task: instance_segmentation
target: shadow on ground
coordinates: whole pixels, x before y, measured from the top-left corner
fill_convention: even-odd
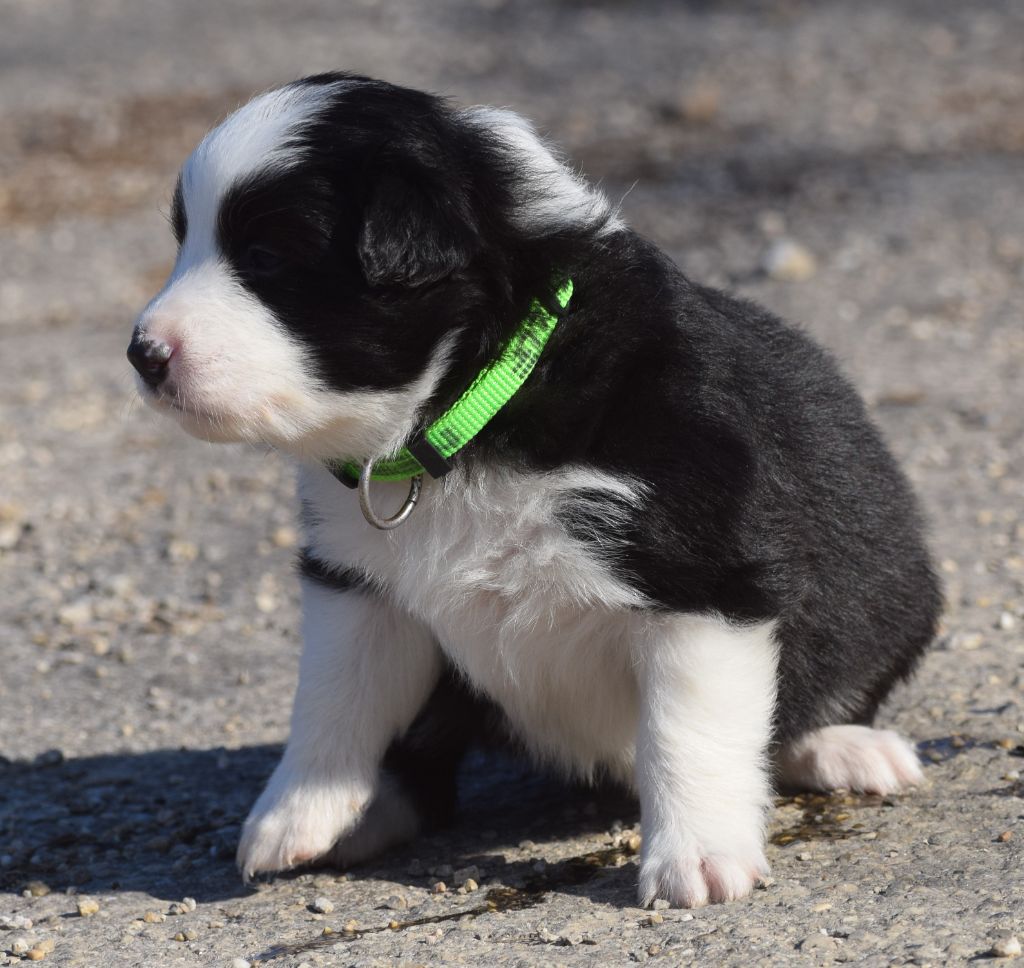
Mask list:
[[[0,811],[0,891],[20,892],[38,881],[54,892],[73,887],[85,892],[127,891],[170,899],[191,896],[201,902],[220,901],[249,894],[233,863],[241,824],[280,755],[280,747],[268,745],[237,749],[181,750],[63,759],[57,754],[45,754],[32,762],[0,762],[0,781],[6,801]],[[607,829],[613,819],[636,820],[636,803],[618,790],[574,787],[532,770],[517,761],[494,753],[469,756],[460,779],[460,814],[455,826],[354,869],[349,876],[406,880],[412,857],[420,858],[425,869],[443,863],[457,868],[483,862],[505,882],[529,889],[584,887],[585,871],[570,863],[562,873],[555,864],[540,881],[533,867],[510,863],[495,871],[495,852],[530,838],[545,842]],[[633,874],[622,882],[632,890]],[[614,886],[604,883],[600,894]]]

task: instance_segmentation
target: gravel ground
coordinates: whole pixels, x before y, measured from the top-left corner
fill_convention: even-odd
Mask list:
[[[1024,6],[1012,0],[584,2],[273,2],[0,0],[0,918],[0,965],[28,958],[69,966],[393,965],[831,964],[954,964],[1014,952],[1012,934],[1024,938],[1024,380]],[[733,288],[800,322],[841,357],[923,495],[949,597],[942,635],[914,682],[895,695],[881,718],[920,742],[928,783],[906,798],[782,798],[772,826],[774,880],[746,901],[694,912],[635,908],[637,807],[611,792],[566,789],[511,762],[474,762],[468,768],[461,825],[345,875],[321,870],[244,888],[232,865],[239,825],[285,739],[298,650],[291,470],[273,454],[199,444],[134,405],[124,350],[132,318],[167,271],[173,248],[164,218],[175,169],[201,131],[251,92],[304,73],[340,66],[523,111],[553,135],[693,277]]]

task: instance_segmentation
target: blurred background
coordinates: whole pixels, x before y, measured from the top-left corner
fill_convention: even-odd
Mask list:
[[[174,255],[166,215],[177,166],[209,127],[257,91],[311,72],[341,68],[525,113],[622,207],[626,220],[668,250],[690,276],[752,297],[806,328],[840,357],[921,493],[950,600],[941,639],[914,684],[898,694],[883,717],[920,741],[935,769],[929,831],[978,829],[978,852],[957,861],[968,873],[900,923],[935,942],[935,904],[949,932],[968,932],[967,955],[984,949],[991,929],[1021,929],[1017,915],[979,910],[978,893],[1021,892],[1021,785],[1011,754],[1024,739],[1024,466],[1024,5],[1014,0],[734,0],[331,2],[327,0],[0,0],[0,889],[0,907],[51,903],[38,917],[58,916],[57,902],[20,899],[26,882],[115,891],[135,918],[151,897],[198,891],[197,880],[226,896],[237,892],[230,860],[238,824],[285,736],[297,660],[297,588],[290,569],[297,542],[290,468],[275,455],[196,442],[135,404],[125,350],[134,316],[161,285]],[[908,871],[901,899],[941,863],[896,844]],[[106,935],[81,931],[69,949],[88,964]],[[877,871],[844,869],[834,878],[870,888]],[[203,944],[186,938],[174,958]],[[630,878],[615,884],[628,905]]]

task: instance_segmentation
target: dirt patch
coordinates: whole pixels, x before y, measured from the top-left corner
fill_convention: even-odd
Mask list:
[[[6,146],[0,158],[0,219],[15,225],[43,225],[59,216],[75,214],[113,216],[170,195],[170,179],[184,157],[214,123],[247,98],[249,92],[233,91],[147,97],[112,102],[99,109],[12,116],[0,121],[0,143]]]

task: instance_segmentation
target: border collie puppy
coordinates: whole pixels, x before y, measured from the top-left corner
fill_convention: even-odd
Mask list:
[[[186,161],[173,197],[172,221],[179,248],[173,274],[136,322],[129,353],[145,400],[199,438],[267,444],[296,459],[303,514],[303,656],[288,748],[243,829],[237,860],[246,877],[318,860],[354,863],[438,820],[453,803],[455,769],[476,726],[496,721],[535,758],[578,777],[606,776],[635,788],[643,811],[639,899],[691,906],[743,897],[767,870],[763,838],[774,784],[895,793],[922,778],[914,749],[894,733],[870,728],[879,703],[912,669],[934,634],[941,601],[913,495],[849,383],[811,340],[757,306],[692,282],[659,250],[627,227],[602,195],[568,168],[525,120],[506,110],[456,107],[434,96],[354,75],[315,76],[259,96],[213,130]],[[429,431],[510,362],[519,383],[447,454]],[[393,460],[406,447],[420,476],[380,481],[371,462]],[[419,498],[404,524],[381,519]],[[360,494],[342,485],[349,474],[360,478]]]

